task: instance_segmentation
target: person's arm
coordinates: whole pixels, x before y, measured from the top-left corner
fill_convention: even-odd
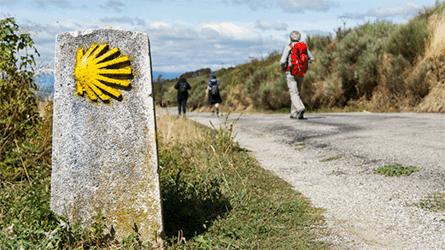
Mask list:
[[[282,55],[280,61],[280,66],[283,71],[286,70],[286,69],[288,65],[288,59],[290,51],[290,46],[286,46],[283,50]]]
[[[207,99],[209,90],[210,86],[209,88],[209,83],[207,83],[207,87],[205,89],[205,99]]]
[[[210,80],[207,84],[207,88],[206,89],[207,91],[211,89],[210,82]]]
[[[180,88],[179,87],[179,81],[177,82],[176,83],[174,87],[176,89]]]
[[[187,90],[191,90],[191,86],[187,81]]]
[[[314,56],[313,55],[309,49],[308,47],[308,53],[309,61],[312,62],[315,60]]]

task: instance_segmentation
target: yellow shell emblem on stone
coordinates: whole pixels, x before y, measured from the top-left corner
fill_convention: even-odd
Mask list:
[[[84,52],[84,48],[78,48],[76,54],[76,61],[74,73],[76,85],[76,93],[81,96],[86,92],[89,99],[96,102],[98,98],[105,102],[110,102],[112,97],[120,100],[122,96],[120,89],[130,88],[130,80],[132,76],[132,70],[130,66],[130,62],[129,57],[125,55],[121,55],[120,50],[117,48],[110,49],[107,44],[93,44]]]

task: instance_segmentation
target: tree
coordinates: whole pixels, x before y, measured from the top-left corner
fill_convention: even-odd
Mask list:
[[[35,56],[39,55],[29,34],[25,33],[20,33],[18,26],[13,18],[0,19],[0,165],[14,166],[18,164],[14,155],[18,155],[23,144],[29,135],[33,133],[33,128],[39,121],[36,99],[33,90],[35,87],[33,81],[35,62]]]

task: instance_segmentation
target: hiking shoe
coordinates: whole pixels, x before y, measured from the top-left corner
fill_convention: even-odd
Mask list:
[[[304,112],[306,111],[303,110],[298,113],[298,118],[297,116],[298,120],[304,120],[305,119],[304,116]]]

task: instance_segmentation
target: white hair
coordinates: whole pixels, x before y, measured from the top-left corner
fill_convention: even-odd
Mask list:
[[[300,41],[301,37],[301,33],[297,31],[292,31],[289,36],[291,41]]]

